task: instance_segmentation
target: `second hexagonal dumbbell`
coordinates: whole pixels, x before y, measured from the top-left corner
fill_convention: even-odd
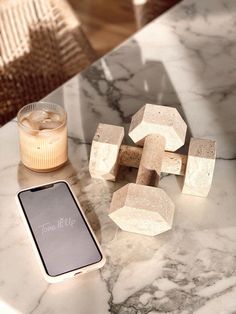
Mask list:
[[[110,218],[122,229],[128,231],[154,236],[171,229],[174,215],[174,204],[164,190],[159,188],[153,187],[159,183],[165,149],[174,151],[183,145],[185,140],[187,126],[179,114],[176,109],[169,107],[146,105],[133,116],[130,127],[129,135],[135,143],[143,146],[142,153],[137,175],[136,184],[129,184],[114,193],[112,199],[109,214]]]

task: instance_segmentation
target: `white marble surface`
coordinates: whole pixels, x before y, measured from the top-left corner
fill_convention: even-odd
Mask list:
[[[70,163],[62,169],[50,174],[38,174],[25,169],[19,162],[17,129],[15,120],[0,129],[0,313],[69,314],[141,313],[210,314],[236,313],[236,122],[236,0],[186,0],[156,20],[115,50],[50,95],[47,99],[64,105],[69,114],[69,149]],[[186,121],[193,136],[217,139],[218,149],[216,167],[211,191],[207,199],[180,194],[182,179],[172,175],[163,177],[160,184],[176,204],[176,213],[172,230],[154,238],[124,232],[118,229],[107,215],[112,192],[129,181],[135,182],[135,170],[123,169],[116,183],[91,180],[88,173],[89,144],[99,121],[128,126],[131,115],[146,102],[172,105],[178,108]],[[78,197],[101,243],[108,261],[103,269],[57,285],[49,285],[43,280],[15,203],[14,197],[18,189],[57,179],[67,179]]]

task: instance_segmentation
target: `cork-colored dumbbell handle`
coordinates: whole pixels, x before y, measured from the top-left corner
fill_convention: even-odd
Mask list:
[[[158,185],[160,177],[162,162],[165,150],[165,139],[162,135],[152,134],[145,137],[145,139],[141,158],[139,166],[138,171],[136,182],[137,184],[148,185],[154,186],[156,184]]]
[[[185,174],[187,160],[187,156],[182,154],[174,153],[165,151],[164,156],[162,161],[161,172],[184,176]],[[138,168],[140,163],[141,158],[143,149],[142,147],[138,147],[125,145],[121,145],[119,155],[119,164],[123,166]]]

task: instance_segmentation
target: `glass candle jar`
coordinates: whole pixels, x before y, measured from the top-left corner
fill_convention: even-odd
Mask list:
[[[22,163],[29,169],[39,172],[48,172],[56,169],[63,165],[68,160],[67,145],[67,116],[65,110],[60,106],[52,103],[42,102],[36,102],[24,106],[18,113],[17,117],[19,133],[20,153]]]

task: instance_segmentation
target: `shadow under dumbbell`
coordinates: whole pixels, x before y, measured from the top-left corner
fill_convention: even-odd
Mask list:
[[[147,75],[145,79],[148,91],[153,92],[154,84],[156,85],[156,100],[152,103],[155,104],[176,108],[187,125],[187,128],[185,144],[179,149],[176,152],[183,154],[187,154],[188,150],[188,145],[192,134],[190,126],[189,127],[187,116],[186,116],[177,92],[172,82],[170,77],[161,61],[147,60],[144,66],[148,69],[156,69],[157,71],[155,75]]]

